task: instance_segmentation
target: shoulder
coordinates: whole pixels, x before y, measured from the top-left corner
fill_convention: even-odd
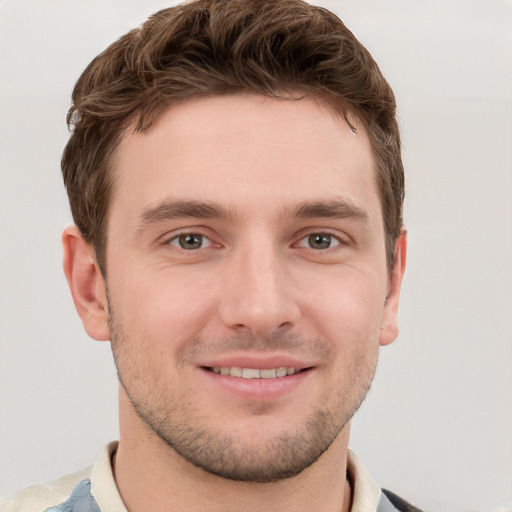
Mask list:
[[[80,481],[90,478],[91,472],[91,467],[79,472],[67,475],[63,477],[51,484],[33,485],[24,489],[14,496],[10,498],[0,501],[0,512],[43,512],[49,508],[60,504],[67,500],[72,491]]]
[[[347,464],[347,474],[352,486],[353,498],[351,512],[421,512],[420,510],[390,491],[380,488],[370,475],[362,463],[358,458],[354,452],[349,450]]]
[[[421,512],[421,510],[411,504],[402,498],[390,491],[382,488],[382,494],[389,502],[394,508],[394,510],[398,510],[400,512]]]

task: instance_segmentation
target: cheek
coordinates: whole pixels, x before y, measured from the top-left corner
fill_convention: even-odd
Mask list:
[[[122,323],[124,331],[137,338],[141,344],[154,344],[177,345],[182,338],[191,337],[195,338],[213,313],[215,302],[212,297],[212,287],[206,285],[202,279],[191,279],[187,273],[167,272],[143,272],[139,270],[131,273],[118,273],[109,279],[109,292],[114,315],[118,323]],[[128,280],[127,275],[131,276]]]
[[[315,288],[308,295],[302,307],[304,321],[314,323],[314,328],[319,329],[323,338],[335,344],[345,346],[344,350],[357,352],[371,344],[378,344],[378,339],[383,318],[386,287],[375,274],[343,271],[323,280],[323,284],[317,279]]]

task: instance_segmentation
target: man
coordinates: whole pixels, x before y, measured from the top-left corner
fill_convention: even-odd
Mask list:
[[[73,130],[61,164],[75,224],[63,232],[64,268],[77,310],[90,337],[111,342],[120,382],[120,441],[107,446],[94,468],[64,478],[51,486],[35,486],[4,502],[1,511],[94,511],[303,510],[381,512],[416,509],[388,491],[381,491],[348,448],[350,421],[367,394],[376,368],[379,346],[391,343],[397,336],[396,317],[406,252],[406,236],[402,226],[403,175],[393,93],[368,52],[334,14],[297,0],[199,0],[160,12],[108,48],[90,64],[76,84],[68,120]]]

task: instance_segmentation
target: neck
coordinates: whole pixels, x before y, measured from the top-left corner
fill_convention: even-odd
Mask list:
[[[186,461],[154,433],[147,430],[138,417],[138,429],[133,423],[134,418],[130,418],[130,428],[123,429],[123,413],[121,407],[121,432],[120,441],[114,464],[114,475],[121,496],[129,512],[142,512],[149,509],[155,512],[172,512],[184,510],[195,512],[207,510],[211,512],[239,512],[241,502],[246,512],[264,511],[299,512],[315,510],[326,512],[349,512],[351,501],[351,487],[346,475],[349,425],[341,432],[329,448],[315,463],[294,477],[267,483],[234,481],[210,474]]]

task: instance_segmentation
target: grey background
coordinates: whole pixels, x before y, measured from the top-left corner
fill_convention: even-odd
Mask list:
[[[378,374],[369,398],[354,421],[351,445],[381,485],[395,490],[429,511],[494,511],[512,500],[512,4],[511,0],[354,0],[318,2],[336,11],[373,54],[396,92],[404,141],[404,156],[408,179],[406,222],[410,237],[409,258],[401,309],[401,335],[395,344],[383,349]],[[122,0],[0,0],[0,496],[8,496],[27,484],[46,481],[93,463],[106,442],[117,437],[116,377],[107,343],[89,341],[75,312],[61,269],[60,231],[71,221],[58,169],[60,154],[68,136],[64,121],[73,83],[89,61],[108,44],[153,12],[174,2]]]

